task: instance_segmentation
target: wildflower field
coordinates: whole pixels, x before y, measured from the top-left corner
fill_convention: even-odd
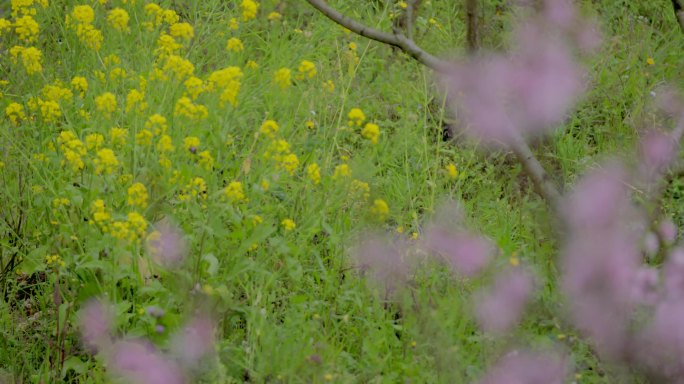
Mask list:
[[[649,380],[652,375],[633,372],[604,348],[610,344],[576,321],[560,287],[559,225],[522,164],[502,147],[484,151],[460,132],[464,123],[436,75],[399,49],[369,40],[329,20],[304,0],[58,0],[10,0],[0,5],[0,383],[192,383],[547,383],[679,382]],[[626,157],[658,118],[651,106],[665,83],[677,90],[684,86],[684,40],[669,0],[575,1],[580,15],[594,20],[601,35],[600,49],[580,59],[586,91],[556,125],[556,130],[530,145],[554,182],[570,191],[584,173],[596,169],[610,154]],[[456,60],[467,56],[465,1],[423,0],[413,23],[413,39],[433,55]],[[512,25],[532,11],[512,1],[482,0],[477,12],[481,49],[496,52],[513,49]],[[656,272],[677,247],[677,228],[684,226],[684,181],[680,163],[669,175],[656,211],[670,227],[668,245],[645,263]],[[330,0],[328,4],[369,26],[388,31],[407,8],[405,1]],[[561,381],[497,379],[542,370],[562,371]],[[538,358],[505,359],[541,350],[563,358],[539,362]],[[497,288],[511,295],[488,300]],[[684,329],[672,337],[684,344]],[[638,245],[649,251],[648,235]]]

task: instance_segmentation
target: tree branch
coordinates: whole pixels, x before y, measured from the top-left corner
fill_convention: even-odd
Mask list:
[[[354,20],[331,7],[323,0],[306,0],[309,4],[336,23],[361,36],[386,44],[397,47],[408,54],[417,61],[437,72],[445,73],[449,67],[449,63],[430,54],[422,49],[412,40],[403,35],[398,29],[395,29],[392,34],[371,28]]]
[[[541,164],[534,155],[526,141],[520,136],[516,136],[512,142],[508,143],[510,149],[523,166],[526,173],[532,180],[537,192],[551,207],[557,214],[561,205],[561,194],[552,180]]]

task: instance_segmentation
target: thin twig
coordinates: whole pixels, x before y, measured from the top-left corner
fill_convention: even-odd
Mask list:
[[[360,23],[349,17],[344,15],[337,10],[331,7],[323,0],[307,0],[309,4],[336,23],[361,36],[386,44],[397,47],[405,52],[422,64],[434,70],[434,71],[443,73],[447,71],[449,67],[449,63],[430,54],[422,49],[412,40],[403,35],[397,28],[391,33],[384,32],[370,27]]]
[[[467,30],[467,38],[468,48],[471,53],[476,52],[479,48],[478,25],[477,13],[478,9],[478,0],[466,0],[466,8]]]

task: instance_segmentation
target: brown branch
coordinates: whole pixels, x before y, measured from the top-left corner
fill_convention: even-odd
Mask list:
[[[561,194],[551,178],[537,159],[527,143],[522,136],[516,136],[513,141],[509,143],[508,147],[514,154],[523,167],[526,173],[532,180],[536,191],[542,198],[546,200],[549,205],[554,211],[554,213],[558,213],[561,205]]]
[[[389,45],[397,47],[405,52],[420,63],[437,72],[446,72],[449,67],[449,63],[430,54],[422,49],[412,40],[406,37],[396,28],[392,34],[371,28],[354,20],[331,7],[323,0],[306,0],[309,4],[336,23],[361,36]]]

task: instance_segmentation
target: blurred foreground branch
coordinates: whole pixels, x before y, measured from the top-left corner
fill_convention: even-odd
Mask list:
[[[672,2],[674,10],[675,15],[680,26],[683,32],[684,32],[684,8],[680,2],[682,0],[672,0]]]

